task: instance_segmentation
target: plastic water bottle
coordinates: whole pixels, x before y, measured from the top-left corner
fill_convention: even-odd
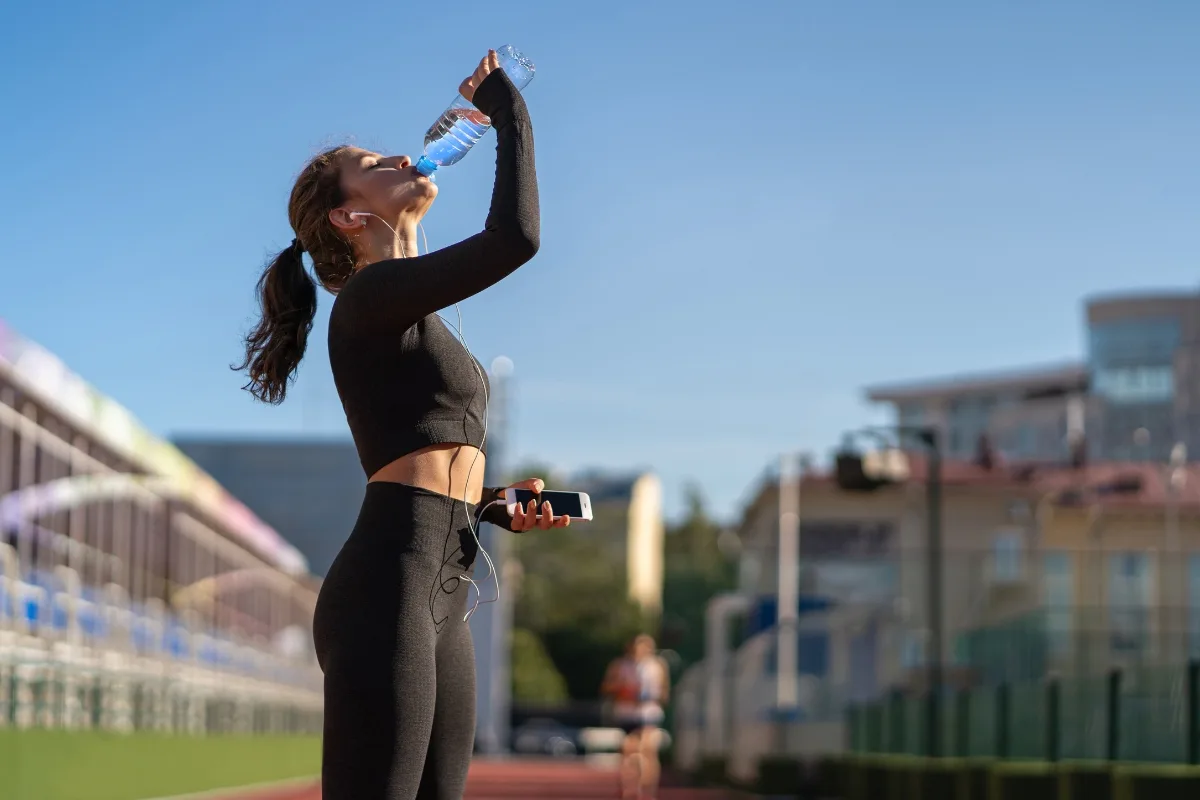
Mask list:
[[[426,133],[424,141],[424,153],[414,165],[418,172],[428,177],[439,167],[456,164],[480,140],[490,127],[490,119],[459,94]],[[506,45],[496,50],[499,64],[518,90],[523,90],[534,77],[535,65],[511,45]]]

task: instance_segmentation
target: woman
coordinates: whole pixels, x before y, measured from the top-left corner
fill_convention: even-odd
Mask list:
[[[490,211],[483,232],[443,250],[418,256],[415,231],[437,194],[437,186],[414,170],[408,156],[385,156],[348,146],[322,153],[301,172],[290,197],[289,218],[297,238],[266,269],[259,283],[264,317],[247,339],[248,389],[265,402],[280,403],[305,348],[316,307],[316,290],[300,259],[307,250],[318,282],[336,296],[329,322],[329,351],[333,375],[368,482],[360,517],[324,581],[313,620],[317,654],[326,679],[322,782],[323,800],[399,800],[411,798],[461,798],[473,747],[475,695],[473,650],[465,617],[471,570],[477,553],[476,516],[517,532],[570,524],[547,504],[507,514],[500,490],[483,488],[487,374],[435,312],[490,287],[533,257],[539,245],[539,213],[531,126],[525,103],[490,51],[459,90],[491,119],[497,135],[497,172]],[[542,480],[517,484],[541,492]]]
[[[623,744],[620,777],[623,798],[653,798],[657,792],[660,770],[658,756],[659,744],[659,728],[665,717],[664,707],[669,695],[669,669],[664,659],[657,655],[654,639],[644,634],[636,637],[628,647],[626,655],[611,664],[604,679],[602,693],[612,699],[615,722],[626,734]]]

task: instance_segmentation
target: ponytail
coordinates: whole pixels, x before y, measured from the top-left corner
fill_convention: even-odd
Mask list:
[[[304,248],[295,238],[292,244],[279,253],[263,272],[257,285],[261,311],[261,317],[256,327],[245,337],[246,354],[244,362],[232,368],[239,371],[248,370],[249,380],[243,387],[261,401],[277,405],[283,402],[287,389],[304,354],[315,315],[317,302],[316,285],[304,267],[302,256]]]

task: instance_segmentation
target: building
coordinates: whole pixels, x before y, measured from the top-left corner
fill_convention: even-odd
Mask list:
[[[1028,568],[1012,574],[1029,587],[1000,627],[1022,629],[1045,641],[1044,663],[1038,666],[1065,674],[1098,674],[1116,666],[1156,663],[1174,665],[1200,656],[1200,468],[1187,466],[1167,467],[1154,464],[1107,463],[1093,465],[1082,471],[1060,471],[1046,475],[1038,482],[1042,497],[1038,537],[1010,550],[1010,559]]]
[[[893,406],[897,425],[934,425],[942,431],[946,452],[951,458],[971,458],[984,434],[996,452],[1009,461],[1062,463],[1072,456],[1072,443],[1084,437],[1088,457],[1105,461],[1166,461],[1177,444],[1182,443],[1196,453],[1200,447],[1200,292],[1102,296],[1086,302],[1087,352],[1083,360],[1057,365],[869,388],[868,399]]]
[[[910,479],[866,493],[844,492],[830,474],[810,473],[800,483],[799,560],[802,620],[812,621],[814,634],[800,660],[810,661],[811,675],[835,683],[838,694],[855,703],[873,698],[881,690],[918,679],[929,652],[927,506],[922,462],[912,461]],[[1023,600],[1013,600],[1012,563],[1023,543],[1036,537],[1037,485],[998,470],[986,470],[964,461],[945,465],[942,510],[942,619],[946,659],[964,664],[962,636],[1026,609]],[[742,546],[738,591],[752,600],[745,634],[752,636],[775,627],[779,558],[780,489],[777,475],[770,472],[747,507],[738,530]]]
[[[587,472],[575,476],[569,483],[572,490],[588,493],[592,503],[594,520],[579,526],[576,535],[587,536],[604,544],[614,562],[626,575],[629,597],[644,610],[653,614],[659,613],[662,607],[664,531],[662,486],[658,477],[651,473],[628,475],[614,475],[597,472]]]
[[[1034,469],[984,468],[970,461],[945,463],[942,502],[941,604],[943,677],[948,687],[986,691],[1004,683],[1032,694],[1043,690],[1045,675],[1055,674],[1098,686],[1113,667],[1182,676],[1188,659],[1200,658],[1200,467],[1118,462],[1092,463],[1082,470],[1050,464]],[[781,491],[779,475],[770,470],[754,491],[738,528],[742,549],[738,593],[717,598],[709,608],[709,635],[715,642],[704,662],[688,670],[677,683],[677,740],[684,763],[692,764],[705,755],[726,755],[731,773],[749,780],[760,757],[776,751],[781,720],[791,752],[814,756],[843,748],[847,707],[876,701],[897,688],[919,697],[928,687],[932,619],[928,611],[930,564],[925,464],[913,457],[907,479],[866,493],[841,490],[831,475],[809,471],[799,483],[799,596],[795,661],[798,714],[780,718],[777,696],[779,555]],[[725,653],[720,641],[728,640],[736,649]]]
[[[769,470],[751,493],[737,530],[741,545],[738,591],[710,603],[707,639],[734,643],[736,651],[725,655],[720,644],[709,647],[705,660],[681,676],[676,696],[681,715],[679,738],[690,759],[727,753],[730,773],[749,781],[759,758],[776,751],[781,721],[791,751],[813,757],[843,749],[848,706],[873,701],[892,689],[924,685],[930,648],[928,518],[923,464],[913,459],[908,480],[864,493],[841,490],[833,475],[809,469],[799,482],[798,598],[795,667],[795,715],[779,717],[777,597],[779,593],[781,489],[779,473]],[[942,510],[943,543],[941,581],[943,639],[945,659],[954,666],[945,675],[952,685],[968,685],[972,678],[965,644],[974,632],[1026,611],[1025,598],[1009,589],[1013,543],[1031,537],[1037,488],[1000,470],[987,470],[965,461],[945,464]],[[716,614],[721,605],[733,611],[723,620]]]
[[[324,576],[356,521],[365,492],[366,480],[353,443],[347,440],[270,440],[189,436],[174,438],[176,446],[269,525],[288,532],[289,542],[303,554],[315,576]]]
[[[1088,365],[1092,378],[1092,394],[1096,398],[1095,455],[1102,460],[1166,460],[1177,443],[1183,443],[1194,452],[1200,452],[1200,293],[1166,293],[1107,297],[1093,300],[1087,306],[1088,340]]]
[[[312,647],[312,617],[317,589],[302,555],[178,450],[142,428],[130,413],[75,376],[55,356],[0,324],[0,725],[203,732],[320,731],[321,682]]]
[[[960,376],[896,385],[871,387],[867,392],[868,400],[890,404],[894,408],[896,424],[905,427],[933,426],[941,431],[944,451],[947,458],[970,459],[976,455],[981,437],[986,436],[995,450],[1007,460],[1027,462],[1063,462],[1069,458],[1068,432],[1073,429],[1083,430],[1090,398],[1088,372],[1084,364],[1065,363],[996,373]]]

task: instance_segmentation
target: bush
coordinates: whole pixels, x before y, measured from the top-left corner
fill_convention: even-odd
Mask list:
[[[1113,800],[1112,787],[1112,767],[1106,763],[1068,762],[1059,766],[1060,800]]]
[[[959,800],[990,800],[990,776],[995,762],[991,759],[981,759],[969,759],[964,762],[962,785],[960,789]]]
[[[871,800],[875,798],[889,798],[889,781],[890,773],[886,765],[876,760],[851,766],[850,770],[859,780],[847,784],[847,794],[854,800]]]
[[[808,774],[805,796],[817,800],[821,798],[844,798],[847,790],[845,779],[845,762],[839,759],[827,757],[817,760],[812,766]]]
[[[712,786],[725,786],[728,782],[726,764],[726,758],[718,756],[704,756],[701,760],[698,771],[697,778],[702,784]]]
[[[551,703],[563,703],[568,700],[567,684],[563,676],[556,668],[537,634],[527,629],[517,628],[511,632],[511,679],[513,700],[520,702]]]
[[[996,762],[991,768],[991,800],[1058,800],[1059,787],[1058,772],[1053,765],[1046,762]]]
[[[762,758],[759,762],[754,790],[759,794],[768,795],[794,795],[799,793],[801,788],[803,765],[799,758],[784,756],[769,756]]]
[[[914,770],[916,781],[910,796],[911,800],[957,800],[960,786],[964,781],[964,764],[959,760],[948,760],[926,760]]]
[[[840,762],[841,780],[835,782],[834,791],[824,796],[842,797],[846,800],[958,800],[961,788],[965,783],[965,763],[957,759],[932,760],[920,757],[898,756],[859,757]]]
[[[1116,766],[1113,771],[1112,790],[1112,800],[1192,800],[1200,796],[1200,768],[1178,765],[1160,765]]]
[[[905,756],[859,756],[836,759],[820,767],[827,777],[815,781],[821,788],[808,790],[803,796],[816,798],[837,797],[843,800],[1186,800],[1200,799],[1200,768],[1180,765],[1111,765],[1101,762],[1011,762],[986,759],[931,759]]]

